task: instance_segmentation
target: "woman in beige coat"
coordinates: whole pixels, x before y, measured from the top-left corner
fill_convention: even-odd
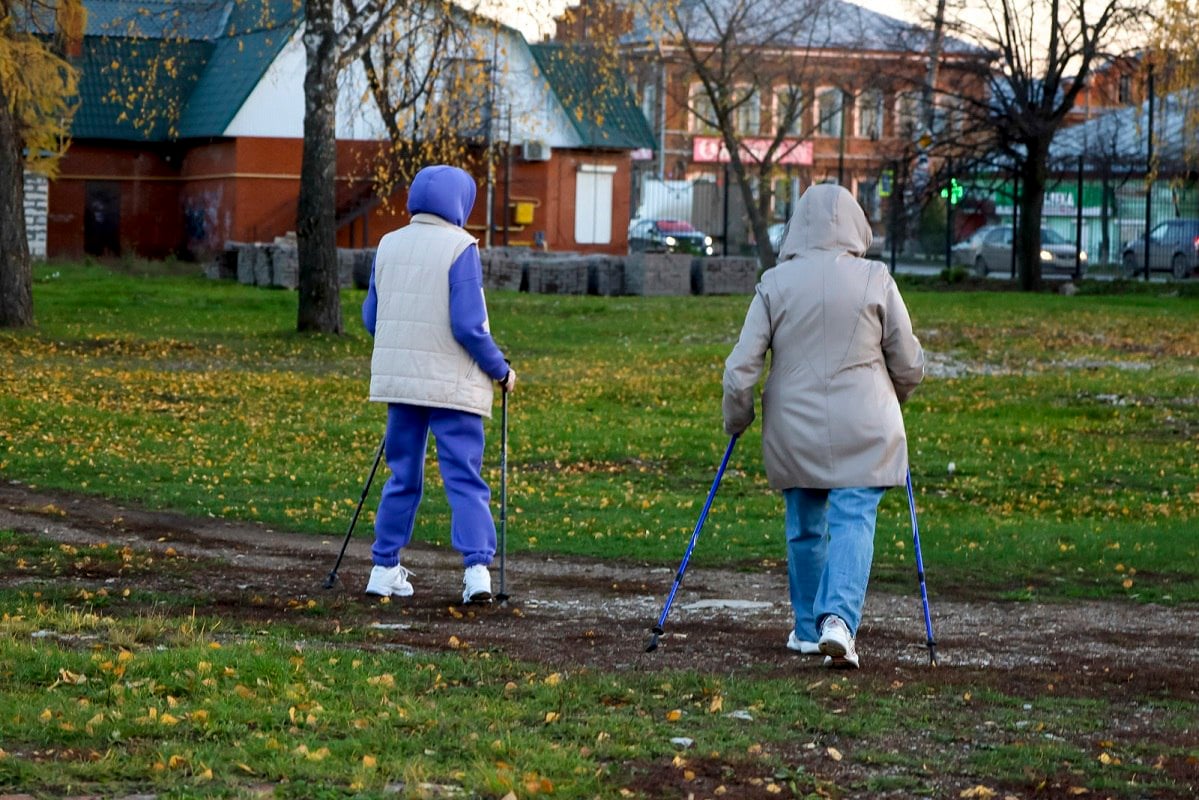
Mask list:
[[[754,389],[763,371],[768,350],[772,361],[762,396],[764,464],[769,483],[784,494],[790,594],[795,620],[787,647],[807,654],[824,653],[826,666],[852,669],[860,666],[855,644],[871,566],[877,508],[886,487],[904,485],[908,466],[906,436],[900,406],[924,377],[924,355],[903,300],[885,265],[861,257],[872,241],[871,228],[853,196],[841,186],[823,184],[810,187],[802,196],[784,234],[779,264],[763,274],[723,376],[723,414],[726,433],[739,436],[754,420]]]

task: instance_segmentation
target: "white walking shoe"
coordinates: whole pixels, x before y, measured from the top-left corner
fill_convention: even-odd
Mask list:
[[[821,635],[819,643],[819,650],[826,656],[824,666],[836,669],[857,669],[860,663],[854,640],[850,633],[846,624],[842,619],[834,615],[830,615],[825,618],[821,627]]]
[[[387,567],[375,565],[372,569],[365,594],[381,597],[388,597],[392,596],[405,597],[412,596],[414,592],[413,586],[408,580],[410,573],[403,565],[398,564],[393,567]]]
[[[464,589],[463,594],[463,603],[485,603],[490,602],[492,598],[490,577],[487,567],[481,564],[477,564],[465,569],[463,580]]]
[[[821,651],[819,643],[800,639],[796,635],[793,629],[789,634],[787,645],[788,649],[804,655],[820,655]]]

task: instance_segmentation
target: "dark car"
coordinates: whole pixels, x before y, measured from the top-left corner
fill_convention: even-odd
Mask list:
[[[678,220],[632,220],[629,229],[629,248],[631,252],[654,252],[687,253],[698,255],[713,255],[713,238],[695,228],[689,222]]]
[[[1149,234],[1149,258],[1151,270],[1168,270],[1179,280],[1186,278],[1199,266],[1199,219],[1189,218],[1179,218],[1164,221],[1152,228]],[[1144,270],[1145,258],[1145,235],[1125,244],[1122,249],[1121,266],[1123,275],[1128,276]]]

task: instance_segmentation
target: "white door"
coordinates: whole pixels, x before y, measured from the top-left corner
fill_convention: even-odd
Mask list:
[[[613,195],[613,180],[616,170],[615,166],[583,164],[579,168],[576,185],[575,219],[575,240],[577,244],[606,244],[611,242]]]

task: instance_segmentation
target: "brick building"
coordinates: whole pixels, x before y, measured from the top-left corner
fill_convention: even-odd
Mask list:
[[[754,187],[769,192],[771,221],[784,221],[804,188],[816,182],[838,182],[854,192],[878,233],[885,229],[886,197],[897,172],[915,164],[920,152],[961,133],[960,72],[952,79],[944,65],[977,58],[978,50],[949,37],[941,45],[936,90],[954,80],[953,92],[932,92],[930,109],[925,106],[923,90],[929,76],[930,33],[915,26],[840,0],[794,4],[807,16],[785,28],[778,4],[679,0],[672,5],[677,14],[650,21],[632,13],[630,4],[608,0],[587,0],[558,20],[560,39],[614,37],[629,62],[637,97],[654,137],[654,146],[637,165],[636,185],[645,188],[635,207],[652,208],[651,186],[685,184],[708,185],[732,200],[732,211],[726,210],[730,239],[736,240],[737,191],[728,192],[727,153],[719,132],[710,122],[714,110],[695,66],[699,56],[713,72],[723,72],[723,91],[752,93],[736,110],[732,119],[745,161],[753,167],[763,152],[774,145],[769,185]],[[779,111],[790,94],[798,98],[800,110],[783,119]],[[705,229],[714,230],[722,221],[709,219]],[[683,36],[679,26],[694,23]]]
[[[88,28],[76,63],[80,70],[80,106],[73,123],[72,144],[50,186],[46,247],[49,257],[116,254],[206,256],[230,241],[270,241],[295,229],[302,146],[304,97],[303,4],[285,0],[172,0],[131,5],[121,0],[86,0]],[[490,144],[491,170],[480,169],[479,199],[468,225],[484,245],[510,244],[589,252],[624,252],[632,150],[648,144],[649,132],[628,95],[610,97],[600,123],[589,123],[561,93],[587,72],[557,64],[551,54],[529,46],[518,30],[458,11],[468,23],[467,29],[487,46],[471,49],[490,54],[481,71],[497,101],[489,132],[477,142],[472,155],[483,162],[483,144]],[[344,75],[337,112],[337,243],[349,247],[373,246],[383,234],[405,221],[403,188],[381,203],[372,178],[374,159],[388,143],[386,127],[370,99],[363,70],[357,63]]]

